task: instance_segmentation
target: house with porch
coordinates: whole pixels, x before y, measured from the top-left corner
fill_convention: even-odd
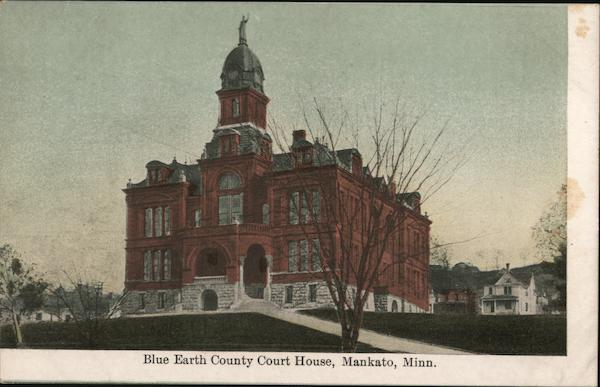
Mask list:
[[[528,281],[519,280],[510,270],[510,265],[506,263],[506,269],[500,278],[493,284],[484,286],[483,290],[483,294],[480,299],[481,311],[481,315],[531,315],[543,313],[543,302],[544,298],[537,294],[535,279],[533,272]]]

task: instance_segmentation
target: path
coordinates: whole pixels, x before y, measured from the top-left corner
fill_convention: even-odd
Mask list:
[[[294,324],[303,326],[326,333],[338,336],[340,335],[340,329],[339,324],[288,310],[283,309],[271,303],[260,300],[247,299],[239,305],[236,310],[240,312],[253,312],[258,313]],[[442,355],[461,354],[470,354],[469,352],[442,346],[429,344],[412,340],[387,335],[364,329],[360,331],[359,342],[390,352],[400,352],[420,354],[438,354]]]

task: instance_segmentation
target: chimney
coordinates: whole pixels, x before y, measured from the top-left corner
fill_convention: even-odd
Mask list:
[[[510,270],[510,264],[508,263],[506,263],[506,271],[509,272]]]
[[[300,140],[305,140],[306,138],[306,131],[304,130],[294,130],[292,134],[293,136],[293,143],[294,143]]]

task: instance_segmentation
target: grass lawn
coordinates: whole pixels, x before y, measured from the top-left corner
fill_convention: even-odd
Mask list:
[[[264,351],[332,352],[340,352],[340,338],[304,327],[291,324],[259,314],[246,313],[240,314],[229,313],[223,314],[187,315],[118,319],[101,321],[96,349],[148,349],[165,350]],[[81,338],[78,324],[71,322],[41,322],[23,325],[22,329],[25,343],[28,348],[88,349],[86,342]],[[15,347],[15,341],[12,326],[3,326],[0,330],[0,347]],[[360,345],[358,352],[381,352],[378,349],[365,345]]]
[[[394,336],[462,349],[479,353],[494,354],[548,355],[566,355],[566,318],[562,316],[503,316],[408,314],[367,312],[364,317],[363,328]],[[319,309],[302,311],[302,313],[333,321],[338,321],[334,310]]]

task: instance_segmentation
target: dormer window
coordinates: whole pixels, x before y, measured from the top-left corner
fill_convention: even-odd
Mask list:
[[[238,154],[239,142],[239,135],[235,133],[225,134],[220,137],[220,152],[221,156],[230,156]]]
[[[236,98],[232,100],[232,116],[234,117],[238,117],[240,114],[240,104],[238,99]]]

